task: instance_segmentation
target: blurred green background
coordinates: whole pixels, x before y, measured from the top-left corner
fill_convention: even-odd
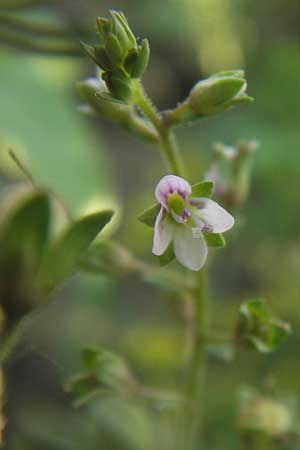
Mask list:
[[[300,317],[298,313],[300,286],[299,182],[300,170],[299,135],[300,73],[300,5],[298,0],[178,0],[101,1],[91,0],[0,1],[0,144],[2,164],[9,170],[6,154],[10,146],[24,159],[38,182],[49,187],[64,200],[74,215],[97,206],[118,208],[118,217],[111,233],[142,257],[156,261],[150,254],[151,232],[136,220],[138,212],[153,201],[153,186],[164,173],[164,168],[155,149],[107,123],[81,115],[77,108],[80,101],[76,92],[76,80],[95,74],[95,69],[81,52],[77,43],[82,37],[93,33],[95,15],[106,15],[109,8],[124,10],[137,36],[148,37],[151,45],[151,62],[144,81],[149,94],[160,108],[170,107],[183,98],[198,79],[224,69],[245,68],[249,85],[248,92],[257,100],[253,104],[202,122],[198,126],[179,129],[177,134],[193,181],[199,180],[210,164],[212,143],[221,141],[231,145],[239,139],[257,139],[261,144],[256,156],[250,197],[242,212],[243,225],[224,251],[219,251],[213,261],[210,288],[213,326],[225,332],[230,332],[236,319],[239,302],[252,297],[266,297],[275,313],[292,322],[294,332],[288,343],[274,355],[238,354],[230,365],[213,357],[209,358],[209,376],[205,399],[206,449],[221,450],[240,450],[235,432],[237,392],[241,385],[262,386],[272,375],[279,390],[298,396],[300,387],[298,350]],[[182,375],[178,369],[182,359],[182,328],[176,298],[160,295],[156,289],[145,285],[133,277],[120,280],[85,275],[76,277],[56,292],[50,305],[39,316],[8,366],[7,404],[8,430],[5,450],[92,449],[115,450],[156,448],[154,438],[159,426],[142,404],[113,398],[103,401],[94,401],[92,407],[74,410],[62,389],[63,380],[79,368],[79,352],[83,345],[102,345],[122,353],[147,385],[177,387]],[[22,38],[22,32],[7,24],[7,15],[69,30],[68,49],[58,56],[50,52],[46,37],[37,35],[30,37],[32,45]],[[23,7],[13,9],[16,3],[23,3]],[[168,449],[167,430],[164,450]],[[40,54],[45,47],[48,54]]]

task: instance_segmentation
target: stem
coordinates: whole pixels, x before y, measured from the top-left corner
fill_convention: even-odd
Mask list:
[[[199,407],[202,401],[203,386],[205,378],[206,354],[206,328],[207,324],[205,298],[205,279],[203,268],[196,277],[196,287],[191,289],[190,292],[194,310],[194,316],[192,322],[192,343],[191,358],[187,372],[187,380],[184,392],[184,406],[180,410],[180,424],[178,432],[180,436],[175,436],[176,441],[175,444],[179,450],[195,450],[197,446],[197,441],[198,433],[201,427],[201,414],[199,414]],[[154,126],[158,133],[160,149],[167,163],[169,169],[176,175],[183,176],[184,172],[183,165],[174,135],[167,120],[158,112],[146,94],[140,82],[136,81],[134,88],[134,101],[140,107],[144,114]]]
[[[197,275],[197,286],[192,292],[192,298],[194,309],[194,314],[193,333],[194,335],[192,347],[191,361],[190,361],[187,373],[187,379],[185,389],[185,407],[183,421],[183,439],[182,444],[186,450],[194,450],[197,446],[197,439],[202,423],[202,414],[200,409],[202,404],[202,411],[203,413],[203,389],[205,380],[206,358],[207,357],[206,348],[207,311],[205,299],[206,295],[206,282],[204,268]]]
[[[134,102],[140,107],[144,114],[154,126],[159,136],[159,143],[161,151],[167,163],[168,169],[174,174],[180,176],[184,175],[183,163],[179,153],[179,151],[174,134],[168,126],[164,123],[163,119],[150,100],[145,92],[141,83],[137,80],[134,86]]]

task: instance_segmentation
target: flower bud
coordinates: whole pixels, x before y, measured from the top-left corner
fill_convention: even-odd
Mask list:
[[[106,84],[110,92],[116,99],[123,100],[128,100],[131,95],[131,83],[130,79],[126,79],[121,73],[116,74],[113,72],[103,72],[102,77]]]
[[[247,199],[250,190],[251,182],[252,169],[255,151],[259,144],[253,140],[251,141],[239,141],[233,146],[228,146],[221,143],[216,143],[214,147],[213,158],[211,166],[204,178],[215,181],[215,195],[221,197],[228,208],[239,207],[243,205]]]
[[[243,101],[249,101],[250,99],[245,93],[247,84],[242,71],[233,72],[223,72],[216,74],[205,80],[198,82],[191,91],[189,97],[189,105],[194,114],[198,117],[212,115],[224,111],[234,105],[235,103]]]
[[[123,59],[123,52],[120,44],[118,39],[114,34],[110,33],[109,33],[105,41],[105,44],[106,52],[110,60],[114,65],[118,66],[122,63]]]
[[[263,432],[272,437],[285,436],[293,430],[294,421],[293,412],[286,403],[272,398],[266,397],[252,390],[245,391],[241,393],[241,404],[240,406],[237,420],[238,426],[243,432]]]
[[[143,40],[141,45],[138,45],[137,40],[130,28],[126,18],[124,14],[120,12],[111,10],[109,19],[99,17],[97,20],[97,27],[100,40],[100,44],[92,46],[82,43],[83,48],[96,64],[104,71],[103,78],[111,95],[120,100],[128,100],[131,94],[131,87],[130,78],[138,78],[142,75],[146,68],[149,60],[149,45],[147,39]]]

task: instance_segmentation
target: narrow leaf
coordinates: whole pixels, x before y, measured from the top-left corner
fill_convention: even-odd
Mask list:
[[[49,288],[53,287],[59,282],[73,273],[77,270],[80,262],[80,258],[92,242],[104,227],[112,218],[113,212],[109,210],[89,215],[78,220],[71,224],[71,225],[58,240],[54,245],[47,256],[44,267],[48,273],[48,279],[50,283]]]
[[[153,228],[155,223],[155,220],[159,212],[161,206],[157,203],[156,204],[145,210],[138,216],[139,221],[140,221],[148,226]]]

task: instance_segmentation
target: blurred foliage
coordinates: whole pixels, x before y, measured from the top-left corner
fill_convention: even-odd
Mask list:
[[[212,123],[203,121],[199,129],[181,129],[179,133],[194,181],[199,180],[214,160],[211,150],[213,142],[224,142],[230,146],[240,138],[260,141],[249,200],[243,207],[237,231],[230,236],[231,244],[216,260],[212,256],[211,298],[213,306],[212,326],[227,333],[234,328],[240,301],[264,295],[272,305],[275,316],[281,316],[292,323],[295,332],[282,350],[268,356],[238,352],[232,364],[228,365],[211,353],[207,391],[205,397],[207,450],[242,450],[244,443],[236,437],[236,418],[240,407],[235,395],[241,383],[261,387],[271,372],[277,380],[278,390],[288,392],[296,399],[300,389],[298,351],[300,318],[298,313],[299,293],[300,247],[298,201],[299,158],[298,117],[300,80],[299,37],[299,1],[267,0],[258,1],[238,0],[169,0],[163,8],[160,1],[109,1],[85,0],[0,0],[0,99],[0,124],[1,188],[7,188],[17,170],[4,158],[11,146],[29,166],[35,180],[40,184],[52,187],[75,215],[92,205],[92,210],[115,206],[115,189],[124,203],[124,222],[116,235],[142,256],[149,253],[151,234],[140,225],[136,217],[146,204],[152,202],[152,186],[162,173],[158,160],[147,144],[143,147],[136,140],[97,120],[90,124],[76,110],[75,81],[91,73],[92,68],[79,49],[79,39],[91,42],[94,31],[90,26],[95,15],[104,15],[110,7],[123,9],[141,36],[147,35],[151,43],[152,57],[146,82],[150,92],[166,108],[188,94],[192,82],[212,72],[244,65],[249,75],[249,92],[257,100],[251,108],[215,118]],[[143,285],[137,276],[115,282],[107,279],[103,274],[96,279],[90,275],[81,276],[54,294],[55,302],[41,313],[38,322],[31,326],[30,336],[7,368],[7,391],[4,407],[8,422],[5,448],[9,450],[130,449],[171,448],[174,419],[170,411],[161,411],[158,416],[139,399],[118,399],[114,394],[74,412],[69,398],[61,389],[64,380],[80,369],[79,349],[85,345],[105,346],[129,358],[140,379],[159,388],[167,384],[175,388],[183,381],[180,369],[173,371],[181,362],[184,344],[179,325],[179,307],[174,294],[163,293],[163,303],[155,287]],[[262,403],[262,413],[275,405],[268,395],[251,391],[252,401],[247,397],[248,418],[251,401]],[[298,450],[299,442],[281,440],[266,444],[280,450]],[[299,422],[299,411],[292,409],[293,422]],[[289,407],[284,400],[275,415]]]

